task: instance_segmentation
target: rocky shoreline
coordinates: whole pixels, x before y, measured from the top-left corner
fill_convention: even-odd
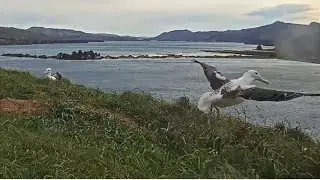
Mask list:
[[[2,54],[1,56],[11,57],[28,58],[48,59],[69,60],[90,60],[113,59],[165,59],[169,58],[173,59],[184,58],[250,58],[257,59],[276,58],[276,55],[274,51],[244,51],[224,50],[220,51],[204,50],[200,50],[203,52],[209,52],[223,54],[233,54],[231,55],[180,55],[176,54],[156,55],[123,55],[115,56],[107,55],[103,56],[98,53],[91,51],[83,51],[79,50],[78,52],[73,52],[70,54],[60,53],[55,56],[39,55],[41,56],[26,54]]]

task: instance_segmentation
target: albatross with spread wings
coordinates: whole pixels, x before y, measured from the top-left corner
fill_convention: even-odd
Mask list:
[[[262,77],[258,72],[254,70],[250,70],[244,73],[242,77],[235,79],[231,80],[225,77],[214,67],[198,61],[194,59],[194,62],[198,63],[202,66],[205,75],[208,80],[213,91],[207,92],[203,94],[198,102],[198,108],[202,111],[206,113],[212,112],[212,107],[226,107],[242,103],[245,99],[247,100],[264,101],[275,101],[275,102],[292,100],[293,99],[304,96],[320,96],[320,94],[301,93],[286,91],[282,91],[263,88],[259,88],[251,84],[256,80],[260,81],[266,84],[270,83]]]

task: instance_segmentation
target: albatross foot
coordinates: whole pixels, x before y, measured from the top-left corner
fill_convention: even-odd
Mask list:
[[[216,111],[216,115],[217,113],[216,119],[220,119],[220,109],[218,107],[214,106],[214,107]]]
[[[213,116],[214,112],[216,113],[216,117],[215,120],[219,119],[220,117],[220,110],[217,106],[213,106],[213,104],[210,108],[210,112]],[[207,123],[208,123],[209,126],[211,124],[211,120],[209,118]],[[215,110],[216,111],[213,111],[213,107]]]

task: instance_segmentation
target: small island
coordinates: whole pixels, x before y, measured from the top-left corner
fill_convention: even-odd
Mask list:
[[[199,51],[212,53],[213,54],[201,55],[186,55],[176,54],[154,55],[123,55],[115,56],[107,55],[103,56],[99,53],[95,52],[91,50],[89,51],[85,51],[79,50],[78,52],[74,51],[70,54],[64,53],[59,53],[55,56],[43,55],[17,54],[2,54],[2,56],[10,57],[27,58],[51,59],[66,60],[90,60],[113,59],[164,59],[171,58],[169,59],[186,58],[244,58],[261,59],[276,58],[276,54],[274,50],[248,50],[244,51],[230,50],[218,50],[220,51],[212,50],[201,50]]]
[[[263,49],[262,45],[258,45],[256,49],[252,50],[200,50],[203,52],[209,52],[221,54],[234,54],[238,56],[238,55],[242,55],[248,58],[249,57],[260,59],[261,58],[265,59],[272,58],[277,58],[276,50],[274,49]]]
[[[101,58],[100,53],[96,53],[91,50],[82,52],[80,49],[78,52],[74,51],[70,54],[63,53],[59,53],[55,56],[39,55],[40,56],[35,55],[25,54],[2,54],[2,56],[14,57],[25,58],[32,58],[47,59],[72,60],[89,60],[102,59],[102,56]]]

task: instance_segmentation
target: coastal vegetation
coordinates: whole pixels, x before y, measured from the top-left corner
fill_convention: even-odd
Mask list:
[[[282,123],[276,124],[272,127],[265,127],[251,124],[244,119],[224,115],[218,119],[213,115],[205,115],[189,102],[187,97],[181,98],[172,103],[154,98],[146,92],[125,92],[120,94],[104,92],[98,89],[93,89],[80,85],[76,85],[65,79],[58,81],[34,77],[30,73],[0,69],[0,133],[1,137],[0,146],[0,178],[320,178],[320,145],[297,127],[291,127]]]

